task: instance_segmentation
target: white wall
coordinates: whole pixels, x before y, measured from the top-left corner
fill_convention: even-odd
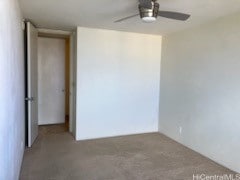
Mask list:
[[[24,150],[25,142],[24,144],[25,136],[24,99],[24,57],[23,40],[22,19],[19,6],[17,0],[1,0],[0,3],[0,69],[0,81],[1,85],[0,90],[0,180],[18,180],[20,169]]]
[[[161,67],[160,125],[160,132],[197,151],[223,165],[236,171],[240,172],[240,145],[239,141],[240,137],[240,22],[240,14],[234,14],[234,15],[188,30],[169,35],[163,38],[162,62]],[[182,126],[182,135],[178,130]]]
[[[65,93],[61,90],[65,90],[65,58],[66,60],[65,53],[65,39],[59,38],[52,38],[38,37],[38,121],[39,125],[55,124],[64,123],[65,121]]]
[[[77,123],[77,132],[76,139],[79,140],[112,136],[159,131],[158,130],[159,94],[161,47],[161,36],[157,36],[104,30],[84,28],[79,27],[77,30]]]

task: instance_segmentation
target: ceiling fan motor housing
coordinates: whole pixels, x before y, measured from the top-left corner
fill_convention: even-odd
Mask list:
[[[156,19],[158,15],[159,8],[159,6],[160,8],[159,3],[155,2],[152,2],[152,8],[150,9],[144,7],[139,4],[140,17],[143,19],[144,18],[148,17],[152,17]]]

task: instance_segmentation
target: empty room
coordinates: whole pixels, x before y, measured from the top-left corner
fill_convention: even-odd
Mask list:
[[[240,0],[201,0],[95,0],[91,1],[73,0],[0,0],[0,145],[0,180],[236,180],[240,179],[240,50]]]

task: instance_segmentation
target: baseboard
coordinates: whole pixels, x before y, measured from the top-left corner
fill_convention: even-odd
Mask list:
[[[159,133],[159,131],[157,130],[155,131],[146,131],[142,132],[130,133],[125,134],[111,135],[107,136],[95,137],[90,138],[84,137],[86,138],[80,138],[74,140],[78,141],[82,141],[91,140],[104,139],[118,137],[131,136],[144,134]]]

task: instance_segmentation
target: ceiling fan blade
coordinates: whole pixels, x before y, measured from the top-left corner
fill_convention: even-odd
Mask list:
[[[152,9],[152,0],[139,0],[140,6],[145,8],[148,9]]]
[[[164,11],[159,11],[158,13],[158,17],[159,16],[172,19],[184,21],[188,19],[190,16],[189,14],[180,13],[178,12]]]
[[[136,14],[126,17],[119,19],[113,22],[115,22],[115,23],[124,21],[125,20],[138,16],[139,16],[139,12],[138,14]]]

